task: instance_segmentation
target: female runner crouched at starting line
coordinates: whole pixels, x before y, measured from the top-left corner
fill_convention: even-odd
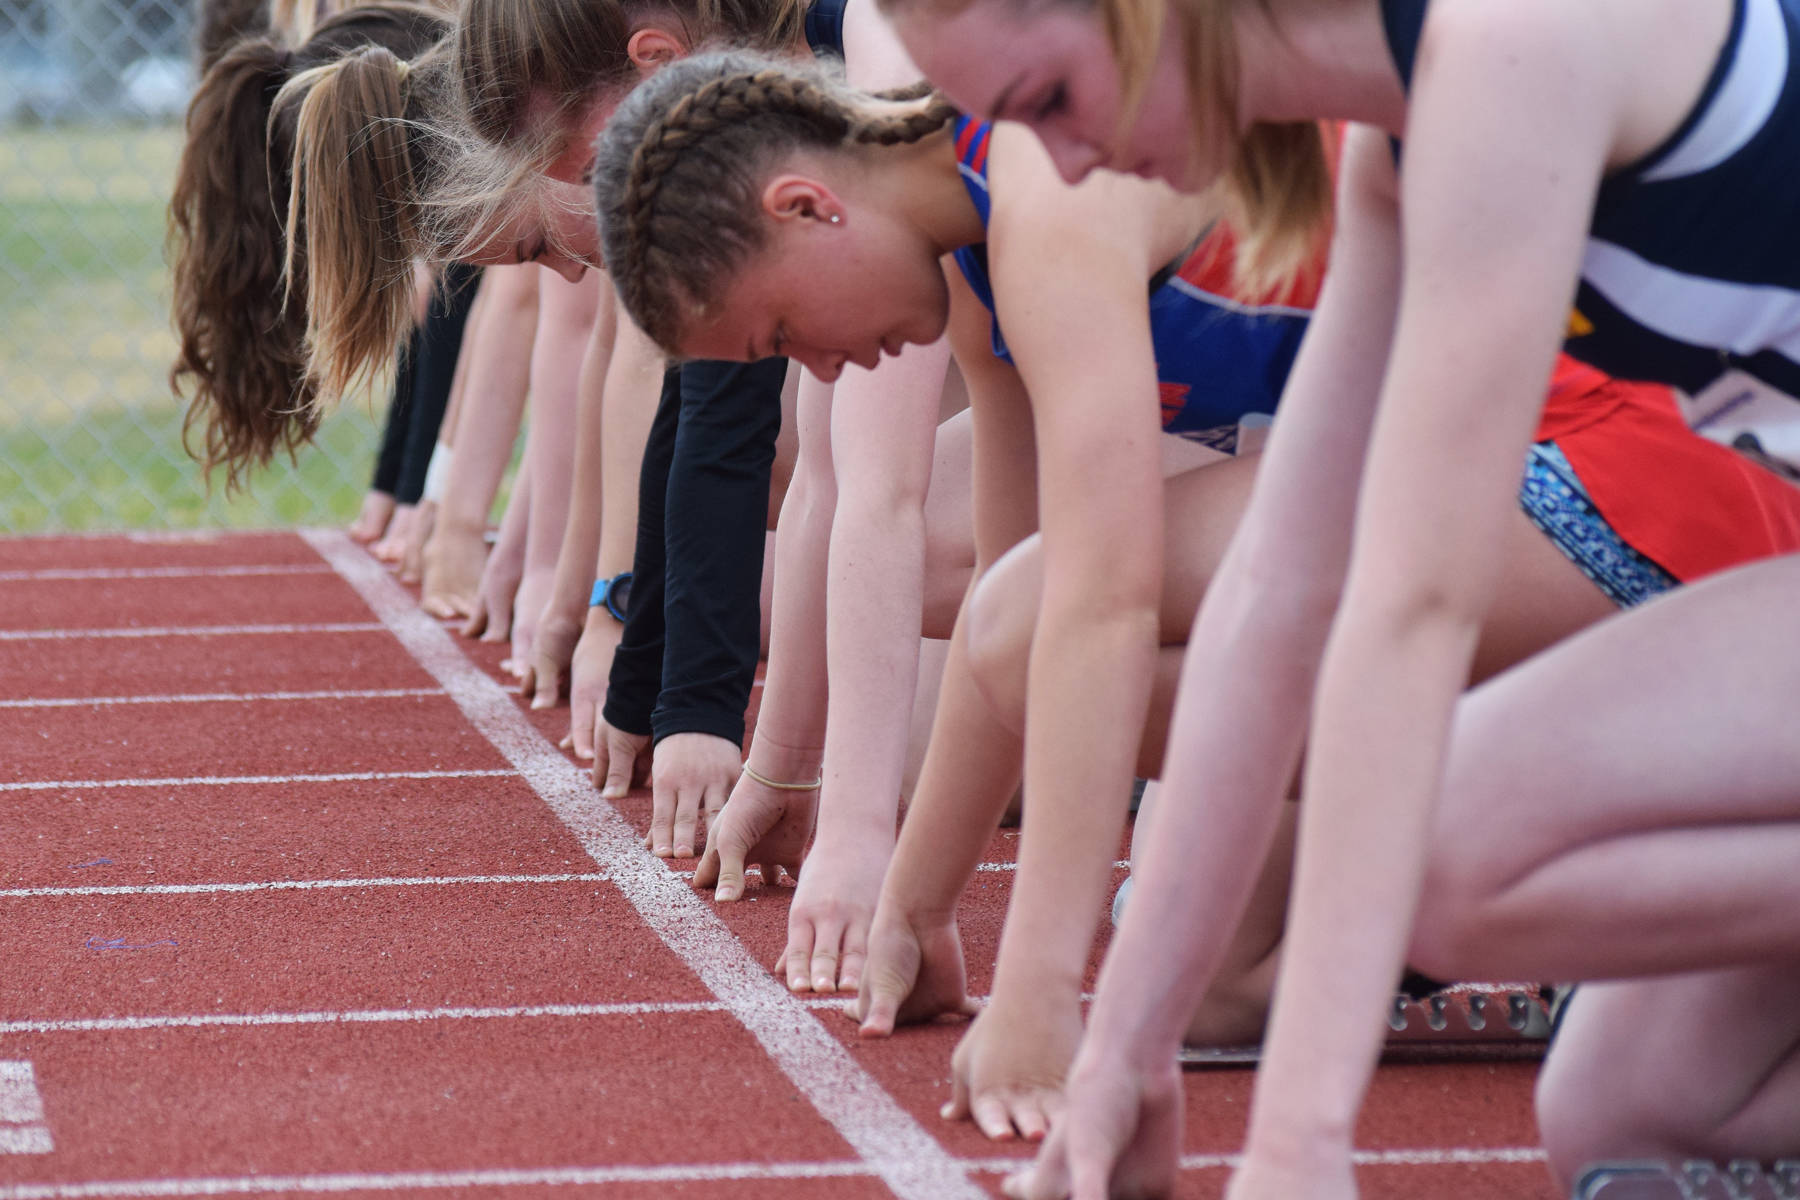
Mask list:
[[[866,1028],[968,1009],[952,911],[1021,767],[1033,782],[1017,887],[990,1006],[958,1054],[956,1111],[972,1108],[986,1132],[1040,1134],[1079,1035],[1078,989],[1156,676],[1163,710],[1193,609],[1245,504],[1254,458],[1196,469],[1162,487],[1154,422],[1214,430],[1271,407],[1285,380],[1307,297],[1234,293],[1224,234],[1204,238],[1207,212],[1113,177],[1068,191],[1031,140],[954,117],[930,99],[886,100],[851,92],[822,74],[738,54],[671,66],[632,97],[605,134],[595,176],[608,261],[627,310],[672,351],[748,358],[775,347],[830,370],[935,336],[947,323],[970,390],[976,430],[975,510],[979,571],[998,564],[959,619],[931,752],[885,889],[862,985]],[[1505,584],[1484,625],[1474,672],[1485,676],[1684,577],[1767,550],[1778,528],[1689,554],[1697,523],[1648,503],[1661,462],[1718,482],[1719,505],[1686,505],[1715,527],[1761,494],[1756,469],[1682,431],[1666,390],[1619,385],[1572,363],[1561,371],[1543,412],[1518,515],[1501,540]],[[1601,492],[1575,482],[1572,460],[1603,464]],[[1152,774],[1162,745],[1158,716],[1145,743]],[[944,284],[937,259],[953,251],[961,268]],[[1616,508],[1632,517],[1613,529],[1595,511]],[[986,659],[982,680],[973,679],[971,655]],[[1037,529],[1043,538],[998,561]]]

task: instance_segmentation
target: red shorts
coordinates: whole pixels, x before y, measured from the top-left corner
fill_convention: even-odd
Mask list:
[[[1556,442],[1585,487],[1595,508],[1623,541],[1683,583],[1752,560],[1800,550],[1800,489],[1766,468],[1689,430],[1670,391],[1664,386],[1615,380],[1564,355],[1559,361],[1534,440]]]

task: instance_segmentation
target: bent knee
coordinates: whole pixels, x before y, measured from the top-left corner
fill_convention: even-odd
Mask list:
[[[1015,731],[1023,728],[1028,663],[1040,588],[1040,574],[1036,537],[1007,553],[984,574],[969,598],[967,655],[972,677],[993,710]]]

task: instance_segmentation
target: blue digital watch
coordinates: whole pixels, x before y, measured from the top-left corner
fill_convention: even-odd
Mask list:
[[[598,580],[594,585],[590,597],[590,607],[604,606],[613,617],[621,622],[625,621],[633,572],[625,571],[607,579]]]

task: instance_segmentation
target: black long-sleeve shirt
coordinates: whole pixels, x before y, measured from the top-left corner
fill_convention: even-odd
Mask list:
[[[760,595],[770,486],[787,359],[771,358],[750,364],[702,361],[686,363],[668,373],[646,447],[640,483],[639,519],[625,629],[610,672],[605,719],[621,731],[663,738],[681,732],[706,732],[740,743],[760,645]]]

